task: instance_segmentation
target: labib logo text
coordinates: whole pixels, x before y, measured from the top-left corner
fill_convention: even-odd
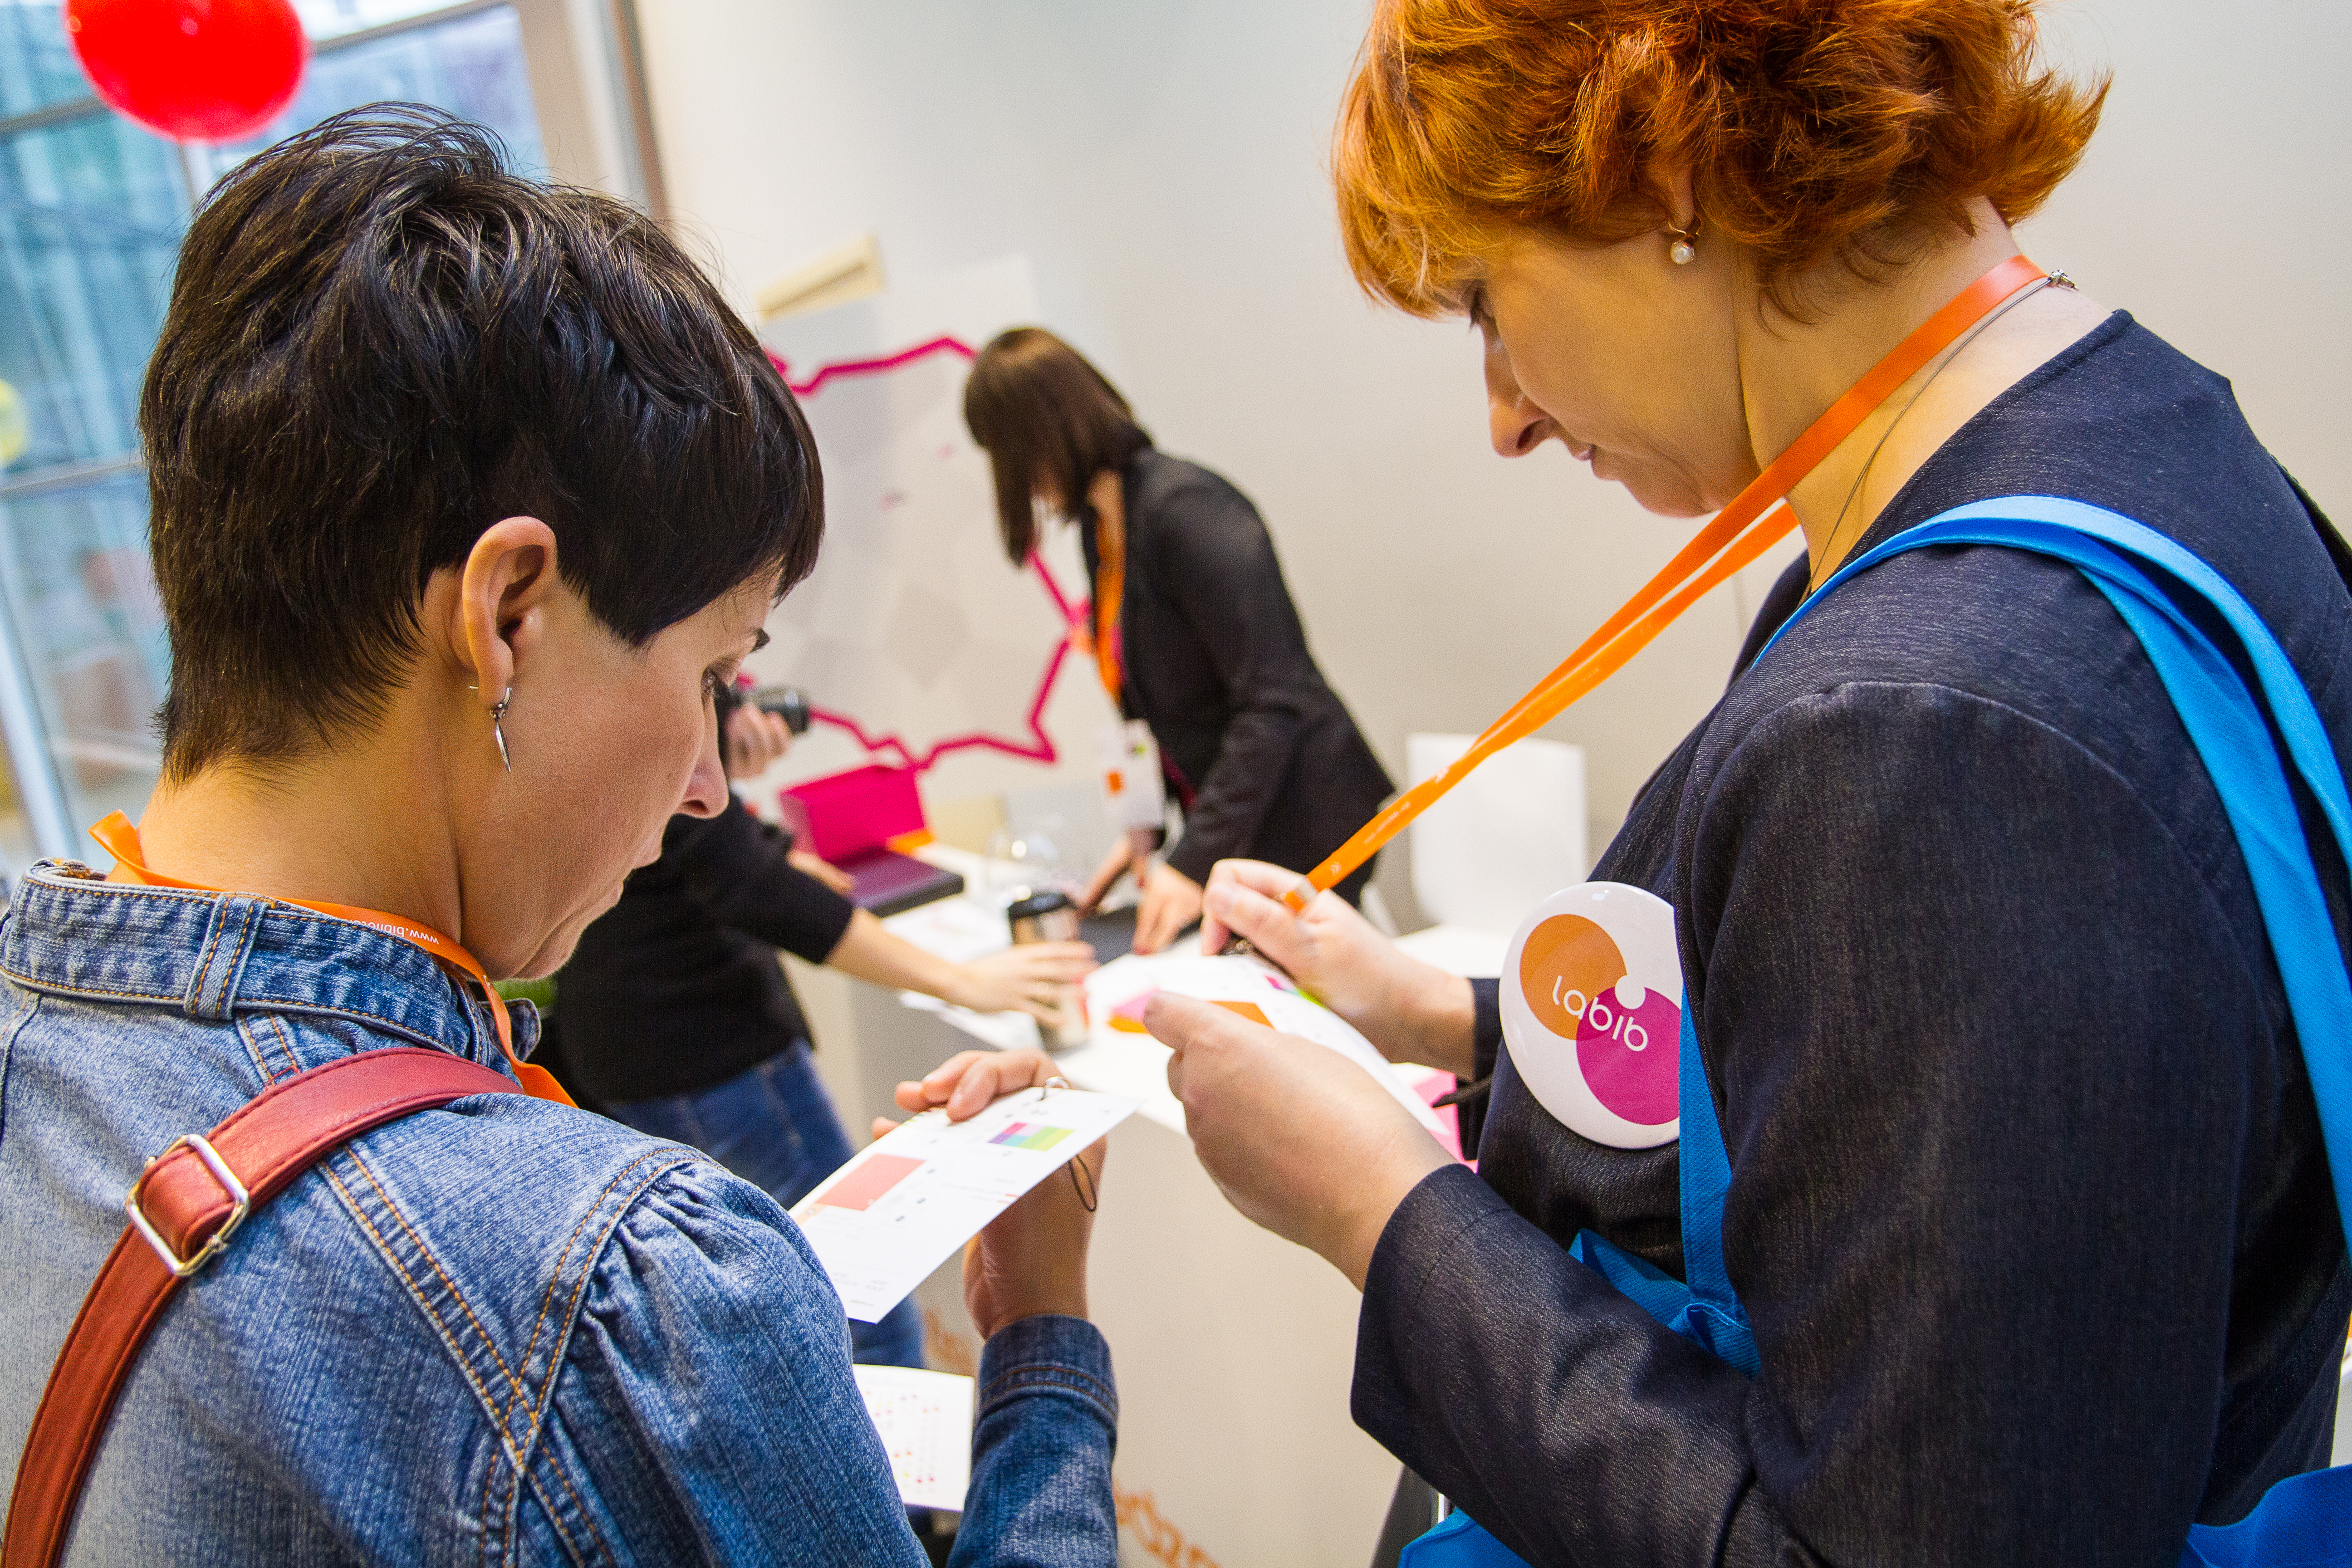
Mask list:
[[[1678,1113],[1677,1079],[1681,1022],[1679,986],[1670,908],[1643,890],[1588,883],[1556,896],[1532,917],[1517,943],[1516,990],[1504,1012],[1514,1064],[1548,1110],[1577,1131],[1620,1147],[1649,1147],[1672,1135]]]

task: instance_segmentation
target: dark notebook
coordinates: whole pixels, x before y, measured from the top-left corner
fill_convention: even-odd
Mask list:
[[[845,858],[838,867],[854,879],[849,895],[853,902],[878,917],[887,917],[963,891],[966,883],[960,874],[887,848],[876,848]]]

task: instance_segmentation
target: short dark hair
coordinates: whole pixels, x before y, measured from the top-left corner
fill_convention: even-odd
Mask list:
[[[808,427],[776,369],[704,273],[646,216],[608,195],[535,183],[509,172],[492,133],[421,105],[377,104],[332,118],[255,156],[210,194],[189,231],[139,410],[152,500],[151,536],[173,661],[162,721],[166,777],[183,779],[214,763],[279,763],[374,722],[416,653],[418,602],[433,573],[462,563],[485,528],[507,515],[540,517],[555,531],[560,574],[604,625],[635,646],[740,585],[772,573],[781,593],[812,568],[822,535],[822,479]]]
[[[1121,469],[1151,438],[1134,420],[1127,401],[1095,366],[1059,338],[1039,327],[1017,327],[1000,333],[976,356],[964,394],[964,418],[973,439],[991,458],[1001,536],[1008,555],[1017,564],[1025,562],[1035,545],[1035,495],[1049,484],[1073,515],[1085,515],[1087,486],[1098,471]]]

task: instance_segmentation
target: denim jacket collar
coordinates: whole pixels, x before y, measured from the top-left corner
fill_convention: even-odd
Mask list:
[[[24,876],[0,937],[0,974],[31,990],[95,1001],[177,1007],[191,1018],[226,1021],[241,1010],[263,1009],[347,1018],[420,1045],[451,1051],[503,1073],[507,1068],[488,1009],[421,949],[373,929],[261,896],[113,883],[77,860],[40,862]],[[540,1020],[529,1003],[510,1004],[516,1053],[526,1058],[537,1042]]]

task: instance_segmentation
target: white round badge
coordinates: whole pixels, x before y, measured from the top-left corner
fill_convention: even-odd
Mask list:
[[[1561,890],[1540,904],[1513,936],[1498,990],[1504,1037],[1515,1068],[1547,1111],[1570,1130],[1607,1146],[1636,1150],[1662,1145],[1678,1138],[1677,1088],[1683,988],[1672,906],[1643,889],[1593,881]]]

